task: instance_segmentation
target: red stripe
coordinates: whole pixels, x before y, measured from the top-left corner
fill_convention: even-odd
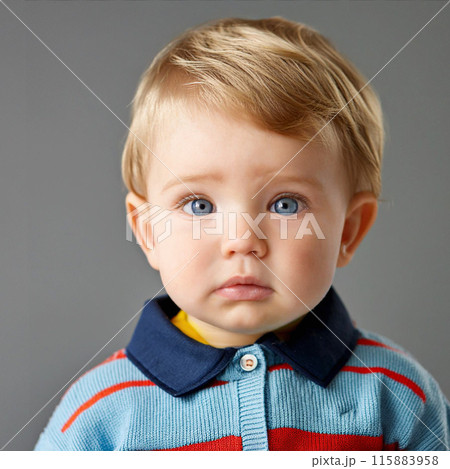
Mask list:
[[[268,431],[269,451],[332,451],[368,451],[395,450],[395,444],[385,445],[382,436],[372,437],[374,436],[315,433],[293,428],[277,428]]]
[[[292,366],[286,363],[284,363],[282,364],[274,365],[269,367],[268,370],[270,372],[276,370],[282,369],[286,369],[293,370]]]
[[[228,381],[218,380],[214,380],[206,387],[212,387],[219,386],[223,385],[228,384]]]
[[[79,415],[86,410],[92,406],[101,399],[116,392],[129,387],[146,386],[154,386],[154,383],[149,380],[140,380],[138,381],[129,381],[117,384],[104,389],[96,394],[77,409],[67,421],[62,428],[61,431],[64,432],[68,429]]]
[[[369,436],[334,434],[325,434],[313,432],[309,432],[298,429],[285,427],[274,429],[268,431],[268,442],[270,451],[328,451],[332,450],[353,451],[395,451],[399,450],[398,443],[385,444],[382,436],[373,437]],[[216,440],[177,447],[166,449],[158,449],[155,451],[243,451],[241,437],[235,436],[228,436]]]
[[[398,451],[400,450],[398,441],[390,444],[384,444],[383,446],[383,450],[386,451]]]
[[[73,382],[65,392],[62,397],[63,399],[65,395],[66,395],[73,385],[77,382],[84,376],[92,371],[98,367],[109,362],[113,361],[117,359],[127,358],[125,353],[125,349],[124,348],[115,352],[109,357],[102,362],[87,371],[80,376],[77,380]]]
[[[398,373],[390,370],[386,368],[378,367],[374,367],[370,368],[364,367],[346,366],[341,369],[341,371],[355,372],[363,374],[367,374],[373,372],[378,372],[384,374],[390,378],[410,388],[416,395],[420,397],[423,402],[425,402],[426,398],[425,394],[421,388],[414,382],[405,376]],[[287,362],[282,364],[274,365],[268,368],[269,372],[281,369],[285,369],[294,370]],[[375,345],[371,343],[372,344],[363,344],[366,345]],[[385,345],[380,343],[380,347]],[[370,340],[368,339],[361,339],[364,340]]]
[[[231,435],[215,440],[177,447],[173,448],[165,449],[161,449],[158,451],[242,451],[242,438],[238,436]]]
[[[422,389],[414,382],[405,376],[391,370],[381,367],[371,367],[373,368],[350,366],[346,366],[341,369],[341,371],[345,371],[359,373],[363,374],[376,373],[381,373],[398,382],[406,386],[412,390],[416,395],[420,397],[423,402],[426,402],[426,397]]]
[[[396,348],[389,346],[385,344],[371,339],[365,338],[361,338],[357,341],[357,345],[375,346],[385,348],[399,353],[404,354],[404,352]]]

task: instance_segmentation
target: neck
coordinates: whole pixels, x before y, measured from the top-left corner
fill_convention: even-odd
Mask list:
[[[210,345],[217,348],[235,347],[239,347],[252,344],[265,333],[249,334],[245,334],[224,330],[195,318],[191,316],[187,315],[187,320],[205,340]]]
[[[253,344],[266,333],[266,331],[252,334],[245,334],[237,332],[223,330],[191,316],[187,315],[187,320],[205,340],[210,345],[217,348],[236,347],[240,347]],[[300,322],[304,316],[302,316],[294,321],[278,329],[272,331],[282,340],[286,341],[288,339],[291,332]]]

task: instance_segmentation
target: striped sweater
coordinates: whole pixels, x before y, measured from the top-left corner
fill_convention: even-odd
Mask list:
[[[332,286],[324,299],[304,318],[285,342],[269,331],[252,345],[219,349],[195,340],[182,332],[170,321],[180,310],[167,294],[147,302],[129,344],[79,378],[65,393],[36,444],[35,450],[272,450],[449,450],[450,405],[433,378],[404,350],[384,337],[356,328]]]

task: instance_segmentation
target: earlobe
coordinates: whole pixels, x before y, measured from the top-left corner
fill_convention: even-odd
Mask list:
[[[365,191],[355,194],[349,203],[341,239],[340,251],[338,256],[337,267],[343,267],[348,264],[351,260],[358,247],[376,220],[378,205],[376,197],[373,193]]]
[[[156,270],[158,270],[154,252],[154,247],[152,243],[152,227],[149,218],[150,218],[149,213],[150,204],[143,198],[133,192],[129,192],[126,197],[125,201],[127,216],[127,222],[133,233],[136,239],[137,244],[140,246],[147,258],[151,266]]]

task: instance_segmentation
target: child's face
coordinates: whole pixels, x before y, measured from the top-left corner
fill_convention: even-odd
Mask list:
[[[261,189],[305,144],[295,139],[262,129],[249,122],[228,117],[226,113],[207,114],[197,111],[193,119],[184,114],[167,125],[164,138],[152,151],[201,199],[195,204],[195,197],[165,166],[152,157],[148,183],[148,201],[171,211],[169,216],[154,226],[154,239],[162,233],[166,221],[170,220],[171,234],[146,253],[151,265],[159,271],[167,292],[177,305],[189,315],[195,324],[210,328],[223,346],[251,343],[266,332],[288,327],[319,303],[331,286],[336,267],[343,263],[340,256],[341,241],[351,194],[345,170],[337,155],[327,153],[310,143],[266,186]],[[255,277],[268,287],[268,296],[258,300],[232,299],[219,295],[216,290],[234,275]],[[212,212],[223,219],[223,229],[217,234],[205,232],[205,228],[218,227],[219,219],[205,219],[206,214]],[[300,239],[302,220],[307,212],[313,215],[317,225],[311,221],[306,226],[311,231]],[[200,220],[200,239],[194,234],[193,219]],[[283,193],[294,193],[306,199],[308,206],[303,202]],[[186,196],[193,196],[182,208],[176,205]],[[258,235],[249,222],[250,216],[254,223],[261,231]],[[234,218],[236,222],[235,237],[230,224]],[[283,222],[288,230],[283,236]],[[185,269],[180,270],[198,253]],[[286,214],[298,219],[287,219]]]

